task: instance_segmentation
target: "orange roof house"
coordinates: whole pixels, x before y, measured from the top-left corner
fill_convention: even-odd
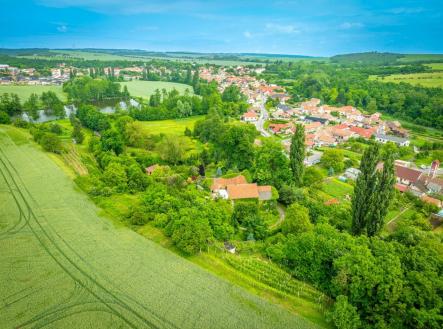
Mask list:
[[[374,134],[374,130],[372,129],[367,129],[353,126],[348,129],[353,132],[363,138],[368,139]]]
[[[254,184],[246,184],[228,185],[227,188],[228,195],[231,200],[241,199],[245,199],[258,198],[259,196],[257,185],[258,184],[252,183]]]
[[[228,185],[248,184],[247,183],[246,178],[242,175],[241,175],[231,178],[214,178],[213,183],[211,186],[211,191],[216,191],[220,189],[226,189]]]

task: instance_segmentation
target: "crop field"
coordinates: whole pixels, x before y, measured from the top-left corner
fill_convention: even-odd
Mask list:
[[[399,82],[409,83],[415,85],[420,85],[424,87],[438,87],[443,88],[443,72],[428,72],[426,73],[399,74],[389,75],[384,77],[374,76],[370,76],[370,80],[377,80],[382,82],[386,82],[401,83]]]
[[[0,315],[0,328],[228,328],[316,328],[311,323],[226,282],[125,227],[117,227],[110,221],[99,216],[99,209],[79,190],[65,173],[19,129],[0,125],[0,225]]]
[[[179,135],[183,135],[186,127],[190,128],[192,130],[194,127],[195,122],[203,118],[205,116],[192,116],[192,117],[181,119],[162,120],[154,121],[146,121],[140,122],[147,133],[152,134],[166,134]]]
[[[55,92],[60,99],[66,100],[66,95],[62,90],[62,86],[49,86],[35,85],[37,86],[29,85],[0,85],[0,95],[4,93],[12,93],[17,94],[22,102],[26,101],[33,92],[39,95],[43,92],[51,91]]]
[[[155,81],[143,81],[135,80],[133,81],[125,82],[121,82],[122,87],[126,85],[131,95],[139,97],[148,98],[153,94],[154,94],[156,89],[160,90],[165,89],[168,91],[175,89],[181,94],[184,94],[187,89],[193,95],[193,87],[185,84],[171,82]]]

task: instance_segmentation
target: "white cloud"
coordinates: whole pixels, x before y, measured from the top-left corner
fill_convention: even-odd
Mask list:
[[[349,29],[360,28],[364,26],[362,23],[358,22],[344,22],[339,26],[341,30],[342,29]]]
[[[296,27],[292,25],[284,25],[271,23],[267,23],[265,27],[265,29],[269,32],[274,33],[287,34],[300,33],[300,30],[296,29]]]
[[[57,31],[64,33],[67,32],[68,29],[66,25],[64,24],[59,25],[57,27]]]
[[[253,37],[251,33],[248,31],[244,31],[246,32],[243,32],[244,37],[248,38],[252,38]]]

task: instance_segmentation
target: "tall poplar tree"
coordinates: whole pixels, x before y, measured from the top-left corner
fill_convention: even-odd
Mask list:
[[[386,159],[384,159],[383,170],[377,173],[378,177],[378,183],[375,198],[373,211],[370,215],[367,226],[367,235],[372,236],[376,235],[383,227],[385,217],[388,211],[389,206],[393,198],[394,194],[395,175],[394,172],[394,159],[392,155],[388,155]]]
[[[291,140],[290,155],[290,166],[291,166],[294,183],[299,187],[302,183],[303,176],[304,170],[305,146],[305,140],[304,127],[298,123],[296,126],[296,130]]]
[[[380,145],[376,143],[367,148],[364,153],[361,161],[360,170],[361,172],[357,179],[352,202],[352,231],[356,236],[365,233],[369,236],[373,236],[379,232],[383,226],[384,219],[388,211],[388,208],[393,197],[393,186],[395,182],[394,169],[394,160],[392,156],[389,156],[384,159],[383,170],[377,170],[377,165],[380,159]]]

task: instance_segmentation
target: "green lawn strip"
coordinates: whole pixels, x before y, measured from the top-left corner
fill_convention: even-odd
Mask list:
[[[351,195],[353,191],[353,187],[350,185],[346,183],[342,182],[335,178],[333,178],[323,183],[322,188],[323,191],[328,194],[335,198],[337,198],[343,201],[345,200],[345,196],[347,195]]]
[[[177,90],[180,94],[184,94],[187,89],[190,94],[193,94],[193,87],[189,85],[179,83],[159,81],[148,81],[132,80],[134,81],[122,82],[119,83],[123,86],[127,86],[129,93],[134,96],[141,97],[147,99],[153,94],[154,94],[157,89],[161,92],[163,88],[168,92],[173,90],[173,89]]]
[[[150,134],[162,134],[180,135],[184,135],[185,128],[187,127],[192,130],[194,127],[195,122],[203,118],[205,116],[194,116],[189,118],[179,119],[164,120],[152,121],[146,121],[140,122],[144,129],[144,131]]]
[[[49,86],[35,85],[0,85],[0,95],[4,93],[10,93],[18,95],[22,103],[26,101],[33,92],[40,96],[42,92],[52,91],[56,93],[59,98],[63,101],[66,101],[67,98],[65,93],[62,90],[62,86],[57,86],[53,85]]]

